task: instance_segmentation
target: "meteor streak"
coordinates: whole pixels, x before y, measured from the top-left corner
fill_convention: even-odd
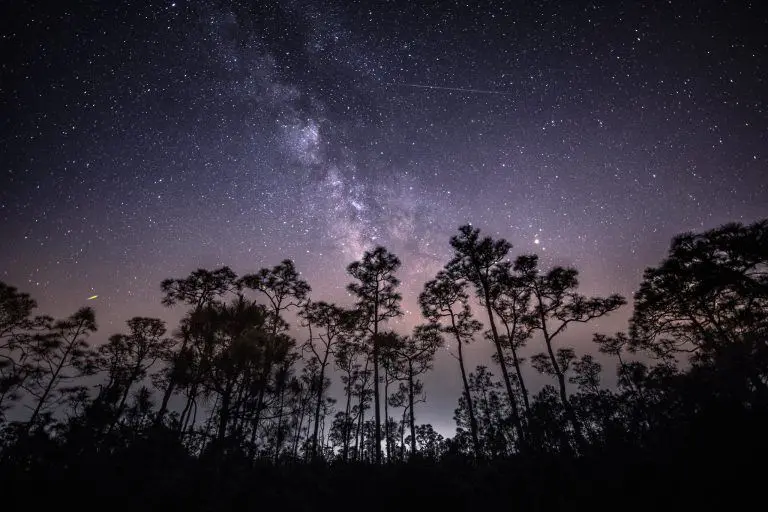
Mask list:
[[[439,86],[416,84],[405,84],[393,84],[407,87],[424,89],[441,90],[463,92],[479,94],[506,95],[510,95],[514,93],[508,92],[488,90],[469,88],[447,87],[443,86]]]
[[[99,295],[93,295],[87,298],[89,299],[86,300],[93,300],[99,297],[97,296]]]

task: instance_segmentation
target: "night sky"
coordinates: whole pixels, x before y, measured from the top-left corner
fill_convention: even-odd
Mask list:
[[[415,300],[422,286],[450,258],[449,237],[466,221],[513,244],[512,255],[536,251],[545,263],[578,266],[584,293],[632,295],[644,268],[661,260],[673,235],[733,221],[750,222],[768,215],[768,18],[751,2],[393,2],[177,2],[86,2],[80,7],[5,1],[1,10],[0,279],[33,295],[43,312],[63,317],[82,305],[94,305],[101,330],[92,339],[98,344],[134,314],[176,320],[181,312],[161,307],[159,283],[165,277],[183,277],[196,268],[228,265],[242,275],[291,257],[313,288],[312,298],[348,304],[346,265],[380,243],[401,257],[405,318],[391,326],[404,333],[421,321]],[[443,351],[426,383],[428,405],[421,405],[416,417],[449,432],[460,386],[456,362]],[[631,311],[627,306],[621,312],[566,337],[581,352],[590,350],[590,332],[622,330]],[[471,362],[491,365],[489,344],[481,339],[471,348]],[[547,381],[529,371],[534,388]],[[539,351],[540,340],[531,341],[527,354]]]

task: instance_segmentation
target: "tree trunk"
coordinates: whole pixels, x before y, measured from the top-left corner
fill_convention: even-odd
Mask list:
[[[385,416],[384,421],[385,445],[386,449],[386,455],[387,461],[391,461],[390,441],[389,428],[388,402],[389,390],[388,392],[389,387],[388,372],[385,367],[384,382],[385,386],[384,407]]]
[[[365,433],[363,428],[364,420],[364,406],[362,397],[363,395],[361,394],[359,409],[358,420],[356,435],[355,447],[357,454],[358,461],[362,460],[362,450],[364,443]]]
[[[238,384],[236,394],[235,402],[233,407],[232,416],[235,423],[234,428],[234,434],[239,443],[243,438],[243,431],[245,424],[245,416],[242,411],[243,411],[246,388],[246,377],[241,377]]]
[[[189,416],[191,413],[191,409],[192,405],[196,398],[198,385],[196,381],[191,388],[189,392],[185,406],[180,416],[179,423],[179,434],[183,434],[189,420]]]
[[[167,410],[169,401],[175,389],[176,383],[176,378],[174,374],[176,370],[175,366],[178,360],[178,356],[183,353],[188,343],[189,339],[188,335],[185,334],[182,341],[182,345],[173,362],[174,367],[171,368],[171,373],[168,384],[164,393],[160,408],[155,420],[155,426],[159,425],[162,421]]]
[[[513,358],[513,363],[518,379],[518,381],[523,399],[526,417],[530,417],[530,406],[528,394],[522,374],[519,360],[512,336],[512,332],[517,328],[513,325],[513,329],[511,331],[507,322],[503,321],[508,337]]]
[[[165,391],[162,399],[160,408],[157,414],[155,421],[155,425],[159,425],[162,421],[164,417],[167,410],[169,401],[175,389],[175,382],[172,376]]]
[[[317,455],[318,439],[320,413],[322,402],[324,375],[324,366],[321,366],[317,386],[318,386],[316,398],[316,403],[314,417],[314,426],[312,450],[312,454],[316,459]]]
[[[121,399],[114,415],[113,419],[110,423],[105,435],[109,435],[120,420],[129,394],[130,388],[137,379],[141,369],[140,364],[142,359],[139,359],[139,363],[134,368],[122,394]]]
[[[512,412],[512,419],[518,434],[519,443],[524,445],[525,437],[520,418],[516,400],[514,394],[506,365],[502,348],[498,334],[491,305],[491,301],[487,283],[482,283],[484,294],[486,310],[491,328],[492,335],[500,365],[504,382],[509,399]]]
[[[279,457],[283,442],[283,418],[284,404],[285,386],[282,382],[280,386],[278,408],[277,428],[276,435],[274,460],[276,465],[279,461]]]
[[[293,449],[292,450],[294,460],[298,459],[298,446],[299,440],[301,436],[301,431],[303,426],[305,413],[305,403],[304,398],[300,393],[299,406],[300,409],[299,414],[299,420],[294,437]],[[309,396],[310,391],[309,389],[308,394]]]
[[[374,312],[373,354],[374,376],[374,398],[375,420],[374,445],[376,463],[380,464],[382,459],[381,446],[381,428],[379,387],[378,354],[378,295],[377,297]]]
[[[458,357],[464,391],[469,417],[471,434],[476,458],[481,456],[482,452],[478,436],[478,428],[475,415],[473,399],[472,399],[464,363],[463,350],[463,343],[457,333],[456,337],[458,345]]]
[[[364,445],[365,432],[363,428],[365,412],[364,411],[366,386],[368,379],[368,371],[370,360],[367,356],[362,375],[361,384],[361,388],[359,398],[359,406],[358,421],[356,435],[356,447],[355,445],[358,460],[362,460],[362,449]]]
[[[266,361],[262,370],[259,384],[260,386],[257,399],[255,415],[254,419],[252,421],[251,444],[252,445],[251,452],[251,457],[255,456],[255,446],[259,424],[261,420],[261,415],[263,407],[265,390],[266,388],[268,379],[271,372],[271,362]]]
[[[416,444],[415,423],[414,400],[414,378],[413,363],[409,359],[409,396],[410,418],[411,442],[411,457],[416,456]]]
[[[344,422],[344,434],[343,457],[343,461],[347,463],[351,436],[352,420],[350,416],[351,412],[352,383],[351,374],[348,374],[345,415]]]
[[[230,416],[230,407],[233,384],[234,383],[228,382],[221,396],[221,405],[219,411],[219,422],[217,436],[219,443],[223,442],[226,436],[226,430]]]
[[[401,422],[400,433],[400,460],[403,461],[405,460],[404,452],[405,454],[405,424],[407,420],[406,416],[408,411],[407,412],[407,407],[403,409],[403,414]]]
[[[565,376],[558,363],[552,347],[552,339],[547,328],[546,319],[542,302],[540,297],[537,293],[537,299],[539,303],[539,314],[541,326],[550,360],[558,382],[560,398],[567,417],[574,431],[575,441],[579,447],[583,447],[585,443],[580,423],[568,399],[565,378]]]

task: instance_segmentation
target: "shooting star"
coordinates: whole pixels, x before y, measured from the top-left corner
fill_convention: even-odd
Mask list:
[[[97,296],[99,295],[93,295],[89,297],[88,296],[87,300],[94,300],[99,297]]]
[[[443,86],[439,86],[416,84],[410,84],[404,83],[402,84],[391,84],[393,85],[397,85],[405,87],[424,89],[440,90],[462,92],[480,94],[503,95],[511,95],[515,93],[509,92],[488,90],[469,88],[447,87]]]

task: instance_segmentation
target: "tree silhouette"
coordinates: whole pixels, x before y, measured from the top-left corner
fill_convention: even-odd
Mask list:
[[[551,375],[556,378],[561,402],[573,430],[577,444],[584,446],[584,440],[582,427],[572,406],[568,399],[565,376],[571,363],[576,357],[572,348],[553,349],[552,341],[573,322],[584,323],[609,313],[624,304],[624,299],[617,295],[604,299],[600,298],[587,298],[576,293],[578,271],[557,266],[545,274],[540,273],[537,267],[538,260],[536,256],[520,256],[515,263],[515,270],[520,273],[522,282],[531,290],[534,298],[534,310],[535,328],[542,332],[547,353],[535,354],[532,360],[534,367],[541,372]]]
[[[281,317],[282,312],[290,309],[303,307],[311,290],[309,284],[300,277],[292,260],[287,259],[270,269],[261,269],[258,273],[245,275],[238,282],[242,287],[260,292],[266,297],[271,308],[272,329],[273,335],[285,328],[285,323]]]
[[[626,388],[636,395],[634,398],[639,401],[644,401],[642,389],[637,384],[643,380],[642,376],[647,372],[647,367],[643,363],[635,361],[630,362],[625,360],[622,355],[628,352],[634,352],[636,350],[625,333],[620,332],[612,336],[608,336],[597,333],[594,335],[593,340],[599,347],[599,352],[616,357],[618,362],[617,374],[618,378],[618,385]]]
[[[313,456],[318,457],[318,433],[320,422],[320,412],[323,401],[323,395],[326,370],[332,356],[336,350],[337,345],[344,342],[344,338],[354,327],[355,315],[335,305],[320,301],[322,302],[309,302],[302,310],[301,315],[309,328],[310,336],[303,349],[310,352],[319,369],[316,387],[316,403],[314,417],[314,430],[312,442],[312,450]],[[316,327],[314,336],[312,326]]]
[[[516,377],[523,403],[526,417],[530,414],[530,405],[528,393],[521,367],[523,360],[518,353],[520,349],[524,348],[531,336],[535,325],[535,317],[531,310],[532,291],[520,277],[512,274],[511,264],[505,261],[494,268],[491,293],[493,311],[498,315],[506,332],[502,345],[508,349],[511,356],[511,362],[515,370]]]
[[[352,415],[352,398],[355,393],[355,387],[361,376],[361,366],[358,360],[362,352],[357,340],[352,336],[339,338],[337,348],[334,352],[336,367],[342,373],[341,380],[344,386],[345,396],[345,407],[341,421],[334,425],[342,429],[340,435],[342,442],[342,458],[343,462],[348,462],[352,430],[354,426],[354,419]],[[360,322],[356,319],[351,319],[354,325]],[[350,317],[356,312],[349,312]]]
[[[480,238],[480,230],[469,225],[464,225],[459,228],[459,234],[451,237],[450,242],[451,246],[454,250],[454,255],[448,265],[451,272],[466,279],[474,285],[478,297],[485,308],[490,328],[491,340],[494,344],[509,402],[512,420],[518,435],[518,440],[523,444],[525,436],[518,409],[517,402],[508,371],[501,338],[497,329],[493,309],[493,290],[496,285],[496,281],[499,266],[503,264],[511,247],[505,239],[494,240],[490,237]]]
[[[442,453],[444,439],[442,435],[435,431],[431,424],[427,424],[423,425],[419,425],[415,427],[416,436],[418,444],[422,447],[421,454],[434,460],[438,460]]]
[[[374,442],[376,463],[381,463],[381,428],[379,386],[379,355],[378,338],[380,325],[389,319],[402,315],[400,307],[401,295],[396,291],[399,281],[394,275],[401,265],[400,261],[395,255],[388,252],[384,247],[378,246],[372,251],[366,251],[361,260],[351,263],[347,268],[348,273],[359,282],[349,283],[347,290],[357,298],[357,307],[360,312],[363,327],[368,331],[371,348],[373,371],[373,386],[375,425],[374,432],[375,438]]]
[[[417,454],[416,447],[415,400],[419,383],[417,379],[419,375],[431,369],[435,354],[442,341],[439,335],[439,331],[432,325],[424,325],[415,327],[412,337],[400,337],[393,333],[388,333],[382,336],[380,342],[390,352],[394,355],[393,373],[398,379],[406,381],[409,416],[409,422],[411,430],[411,455]]]
[[[282,312],[294,308],[301,308],[305,303],[311,288],[307,282],[300,277],[292,260],[287,259],[270,269],[263,268],[259,272],[243,276],[238,282],[241,287],[257,291],[267,298],[271,313],[271,332],[277,341],[279,333],[286,329],[287,325],[281,316]],[[265,398],[266,386],[261,386],[256,405],[256,414],[253,427],[254,433],[260,421]],[[265,358],[261,376],[262,381],[266,381],[273,370],[271,358]]]
[[[417,300],[427,324],[418,325],[409,337],[385,329],[384,323],[400,314],[396,258],[380,247],[350,266],[354,310],[307,298],[309,287],[288,261],[240,279],[230,269],[196,270],[186,278],[163,281],[163,303],[188,307],[170,337],[162,320],[135,316],[124,331],[99,339],[93,310],[85,308],[62,320],[36,315],[35,300],[11,286],[0,282],[0,473],[5,501],[41,509],[46,497],[83,508],[97,500],[92,493],[73,493],[86,474],[96,487],[130,508],[168,505],[196,511],[274,501],[286,508],[310,508],[336,499],[359,505],[372,494],[383,509],[431,497],[437,506],[484,507],[500,502],[533,509],[596,506],[621,500],[645,508],[647,500],[690,507],[735,505],[735,496],[759,491],[759,472],[722,472],[747,463],[759,469],[768,454],[768,353],[766,321],[766,220],[749,225],[733,224],[676,237],[665,259],[645,272],[627,333],[593,334],[594,348],[616,359],[617,383],[606,386],[598,358],[559,343],[568,327],[607,315],[625,302],[620,296],[586,298],[578,292],[578,271],[567,267],[541,271],[536,256],[519,256],[512,265],[506,257],[509,246],[466,225],[453,240],[455,254],[448,267],[426,283]],[[429,424],[417,424],[416,405],[427,400],[421,375],[430,370],[444,338],[458,362],[463,385],[455,412],[456,434],[448,439]],[[468,292],[471,285],[486,312],[495,354],[466,350],[483,325],[471,315]],[[554,380],[536,390],[521,377],[524,361]],[[498,380],[483,363],[469,374],[465,364],[478,358],[493,359],[503,369]],[[385,421],[367,411],[381,405],[377,392],[384,368]],[[331,383],[335,374],[344,387],[337,411]],[[45,486],[45,493],[27,493],[29,481]],[[542,352],[530,354],[531,339],[542,339]],[[294,336],[309,336],[299,352]],[[382,464],[382,435],[387,447],[386,464]],[[696,486],[711,489],[703,494],[688,491]],[[300,321],[285,312],[296,307]],[[598,481],[602,493],[591,493]]]
[[[394,437],[395,432],[392,429],[393,425],[397,428],[394,419],[390,417],[389,408],[391,404],[394,408],[402,405],[395,405],[398,401],[393,402],[390,390],[391,385],[399,382],[396,370],[398,362],[398,357],[396,351],[397,343],[387,343],[389,333],[381,333],[379,343],[380,351],[380,365],[383,371],[382,380],[384,387],[383,395],[384,413],[385,420],[383,424],[385,452],[387,461],[392,461]]]
[[[754,343],[756,337],[764,336],[768,326],[768,221],[764,220],[747,226],[740,224],[728,224],[699,234],[687,233],[674,238],[667,256],[659,266],[646,269],[639,291],[635,294],[634,311],[630,324],[630,338],[633,348],[645,350],[660,358],[673,357],[681,353],[707,357],[717,352],[720,347],[735,343]]]
[[[514,266],[515,271],[519,273],[521,283],[530,289],[533,297],[533,312],[534,328],[542,332],[547,353],[534,356],[533,364],[541,371],[556,377],[561,401],[573,429],[577,444],[584,445],[584,440],[581,425],[568,399],[565,374],[570,363],[575,357],[572,349],[566,348],[554,349],[553,340],[565,331],[568,326],[574,323],[585,323],[614,311],[626,303],[623,297],[615,295],[605,298],[596,297],[588,298],[577,293],[578,283],[578,271],[573,268],[555,267],[545,274],[538,270],[538,257],[534,255],[517,257]]]
[[[149,370],[160,360],[168,360],[174,341],[164,337],[166,330],[164,322],[154,318],[134,317],[126,322],[129,329],[129,334],[116,334],[110,337],[107,343],[98,347],[92,362],[95,370],[107,372],[108,379],[100,394],[100,401],[113,405],[112,418],[107,428],[107,433],[113,429],[123,415],[131,388],[146,378]]]
[[[238,289],[236,274],[228,267],[222,267],[213,271],[198,269],[185,278],[179,279],[169,278],[161,281],[162,304],[169,307],[180,303],[192,306],[191,313],[199,312],[204,308],[218,302],[229,293]],[[179,379],[185,378],[184,373],[188,363],[182,358],[188,354],[189,331],[182,325],[179,335],[181,342],[178,352],[172,355],[172,362],[167,369],[165,379],[165,390],[155,423],[162,422],[168,407],[168,403],[176,388]]]
[[[482,329],[481,323],[472,318],[464,283],[446,271],[440,271],[434,280],[427,282],[424,287],[424,291],[419,295],[419,303],[424,317],[438,325],[441,331],[452,335],[456,342],[457,350],[456,359],[458,360],[467,408],[471,435],[475,455],[480,457],[482,450],[479,442],[477,422],[465,366],[464,345],[470,343],[476,333]],[[447,326],[439,322],[444,319],[448,321]]]
[[[14,402],[21,398],[22,387],[27,378],[31,376],[34,370],[29,361],[36,332],[50,323],[51,319],[44,317],[33,317],[32,312],[37,306],[36,302],[27,294],[20,292],[15,288],[0,281],[0,422],[4,417],[4,412],[11,406],[7,403]]]
[[[478,431],[484,455],[491,457],[498,457],[508,455],[514,444],[510,429],[510,420],[511,416],[509,402],[504,400],[500,394],[503,384],[496,380],[487,367],[481,365],[476,368],[475,372],[470,372],[469,381],[470,394],[477,410]],[[455,419],[459,425],[466,425],[467,400],[462,396],[459,400],[459,405],[455,412]]]
[[[372,357],[369,350],[365,350],[363,355],[364,359],[364,364],[362,368],[358,373],[354,386],[354,392],[357,398],[358,402],[354,409],[356,422],[355,445],[355,452],[357,460],[362,460],[363,453],[362,452],[366,441],[365,436],[367,431],[363,428],[365,424],[365,411],[369,409],[369,404],[373,394],[373,389],[371,389],[372,373],[370,366]]]
[[[47,332],[36,335],[30,350],[30,359],[34,373],[24,382],[24,388],[36,401],[27,425],[28,432],[36,427],[41,414],[61,401],[64,390],[60,386],[85,374],[88,368],[87,361],[90,348],[87,342],[88,335],[97,330],[94,311],[90,308],[82,308],[66,319],[53,322],[47,327]]]
[[[268,329],[269,317],[265,308],[240,296],[228,304],[215,304],[196,313],[190,323],[191,329],[204,332],[204,344],[201,348],[204,354],[200,356],[202,385],[207,394],[215,394],[217,407],[213,411],[217,416],[216,441],[222,449],[229,430],[234,435],[239,435],[239,430],[236,426],[240,415],[246,407],[245,401],[249,388],[253,385],[251,381],[261,361],[264,346],[270,336]]]
[[[216,302],[228,293],[237,290],[236,275],[229,267],[222,267],[213,271],[199,269],[191,273],[188,277],[181,279],[166,279],[161,282],[161,290],[163,294],[162,303],[167,306],[172,306],[178,303],[190,305],[193,310],[198,310],[209,304]]]

